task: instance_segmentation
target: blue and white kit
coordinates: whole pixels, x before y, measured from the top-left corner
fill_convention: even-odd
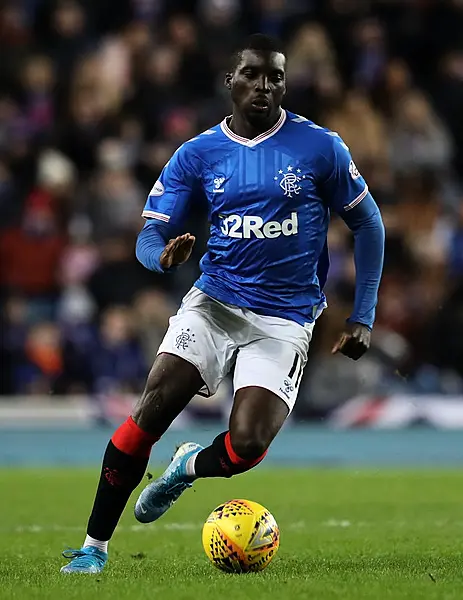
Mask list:
[[[191,207],[192,191],[199,184],[206,195],[209,207],[210,233],[207,250],[200,264],[202,274],[184,300],[178,314],[172,318],[169,329],[159,351],[176,354],[195,364],[202,375],[209,393],[214,393],[220,381],[235,364],[235,389],[257,384],[273,391],[293,408],[315,320],[327,305],[323,290],[328,274],[329,262],[327,234],[331,211],[338,213],[355,234],[356,290],[354,308],[349,320],[372,327],[383,261],[384,231],[379,211],[345,144],[337,134],[318,126],[302,117],[282,109],[279,120],[270,130],[251,140],[240,137],[229,128],[227,119],[182,145],[167,164],[150,192],[142,215],[148,220],[137,241],[137,257],[147,268],[161,273],[160,257],[167,240],[183,233],[182,224]]]

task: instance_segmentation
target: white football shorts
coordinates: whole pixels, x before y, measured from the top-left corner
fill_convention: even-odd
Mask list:
[[[291,413],[296,401],[299,386],[307,359],[314,323],[308,324],[304,327],[295,322],[277,317],[258,315],[250,310],[223,303],[211,298],[194,286],[184,298],[177,314],[170,318],[168,330],[157,353],[170,353],[185,359],[197,368],[206,386],[200,393],[207,396],[215,394],[220,383],[234,366],[234,391],[251,386],[263,387],[276,394],[287,404]]]

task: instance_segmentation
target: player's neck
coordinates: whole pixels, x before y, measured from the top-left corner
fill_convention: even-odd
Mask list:
[[[280,108],[275,116],[264,122],[258,126],[251,124],[244,114],[233,109],[232,117],[227,123],[228,127],[238,136],[251,140],[272,128],[280,118],[282,109]]]

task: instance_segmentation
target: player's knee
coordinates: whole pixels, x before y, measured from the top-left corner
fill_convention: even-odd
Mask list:
[[[233,451],[242,459],[252,461],[256,460],[263,456],[267,450],[270,442],[263,433],[259,433],[252,428],[248,428],[230,432],[230,438]]]

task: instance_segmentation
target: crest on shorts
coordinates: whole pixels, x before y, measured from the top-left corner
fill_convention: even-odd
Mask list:
[[[283,169],[278,170],[278,175],[274,176],[274,180],[279,182],[279,186],[283,191],[284,195],[290,198],[294,195],[298,195],[302,188],[299,184],[300,181],[306,178],[306,175],[302,174],[301,168],[296,168],[292,165],[288,165],[285,172]]]
[[[189,347],[190,343],[195,343],[195,335],[191,332],[189,328],[185,330],[183,328],[180,333],[176,336],[175,341],[175,347],[179,350],[185,350]]]

